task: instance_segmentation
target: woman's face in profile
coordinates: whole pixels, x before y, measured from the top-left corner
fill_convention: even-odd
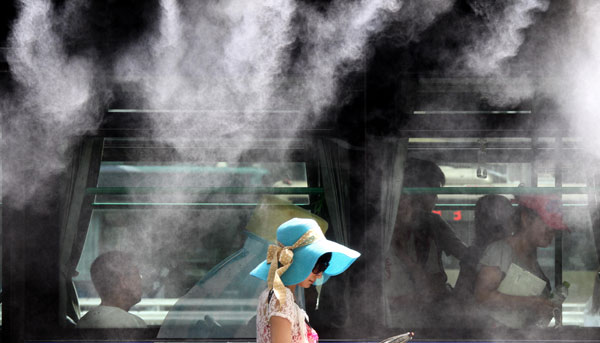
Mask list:
[[[313,285],[316,280],[322,278],[323,274],[323,272],[318,272],[320,273],[316,274],[313,272],[311,272],[309,276],[303,281],[299,283],[299,287],[300,286],[304,288],[308,288]]]
[[[134,266],[131,266],[128,271],[127,275],[122,279],[122,291],[129,297],[132,302],[137,303],[141,301],[142,295],[142,277],[138,268]]]
[[[549,246],[552,242],[554,238],[554,229],[547,226],[544,222],[539,216],[535,215],[529,221],[527,230],[530,232],[531,239],[537,247],[545,247]]]

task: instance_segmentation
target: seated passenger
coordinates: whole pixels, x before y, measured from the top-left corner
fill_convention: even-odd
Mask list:
[[[121,251],[111,251],[98,256],[92,264],[90,270],[92,282],[101,299],[100,305],[92,309],[83,316],[78,323],[78,328],[142,328],[146,327],[144,320],[139,317],[128,312],[131,307],[140,302],[142,294],[141,276],[139,270],[133,261],[132,255]]]
[[[516,231],[513,236],[491,243],[485,250],[478,266],[479,270],[475,287],[475,297],[477,302],[482,305],[482,309],[492,317],[490,325],[517,328],[532,326],[547,326],[553,314],[554,304],[550,300],[551,288],[549,280],[544,274],[537,260],[537,248],[549,246],[552,242],[555,230],[567,228],[562,221],[561,204],[557,197],[547,196],[522,196],[517,198],[519,206],[515,213]]]
[[[467,253],[461,261],[460,266],[460,272],[454,290],[460,301],[467,301],[472,300],[477,276],[477,266],[482,255],[488,245],[493,242],[511,236],[513,232],[514,212],[511,202],[506,197],[494,194],[490,194],[479,198],[475,206],[474,215],[475,235],[473,243],[468,249]]]
[[[450,297],[450,287],[447,283],[447,277],[442,262],[442,251],[461,260],[466,251],[466,246],[456,235],[453,229],[439,215],[431,213],[437,200],[437,194],[403,194],[399,202],[394,231],[389,249],[385,254],[384,288],[387,305],[387,326],[403,328],[445,326],[453,325],[447,321],[453,317],[445,312],[451,309],[447,302]],[[445,175],[437,165],[430,161],[415,159],[407,159],[404,174],[403,187],[442,187],[445,182]]]

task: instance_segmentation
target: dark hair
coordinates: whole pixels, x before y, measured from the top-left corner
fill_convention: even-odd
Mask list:
[[[316,263],[326,263],[330,262],[330,261],[332,257],[332,253],[330,252],[328,252],[320,256]]]
[[[312,270],[316,269],[317,268],[322,268],[323,272],[329,264],[330,261],[332,257],[332,255],[331,251],[320,256],[319,258],[316,262]]]
[[[445,185],[445,175],[439,166],[435,163],[431,161],[413,158],[408,158],[405,162],[405,166],[403,180],[403,187],[439,187]]]
[[[313,270],[318,267],[323,266],[323,265],[328,266],[329,263],[332,257],[332,253],[331,252],[327,252],[319,257],[312,269]],[[267,303],[270,303],[274,291],[275,290],[271,289],[268,294]],[[308,320],[306,323],[308,324]]]
[[[121,279],[131,273],[132,268],[135,267],[133,256],[132,254],[120,251],[109,251],[98,256],[93,262],[90,269],[91,278],[95,288],[101,299],[109,296],[116,291],[119,283]]]
[[[531,219],[536,219],[534,218],[539,217],[538,213],[534,210],[525,206],[521,205],[519,205],[515,210],[514,223],[516,232],[518,232],[522,231],[523,227],[521,217],[524,215]]]
[[[474,245],[483,247],[495,240],[505,238],[506,228],[511,226],[513,220],[514,212],[511,202],[506,197],[495,194],[488,194],[478,199],[476,203],[474,212],[475,234],[475,238]]]

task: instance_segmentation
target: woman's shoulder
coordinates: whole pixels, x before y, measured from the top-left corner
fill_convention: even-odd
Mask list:
[[[279,308],[281,302],[276,296],[273,290],[267,288],[260,294],[259,299],[259,303],[269,304],[269,306]],[[285,301],[285,307],[291,307],[295,306],[295,302],[293,292],[288,288],[284,286],[285,292],[284,291]]]
[[[284,286],[285,292],[285,302],[287,307],[293,307],[297,306],[295,302],[295,298],[293,293],[289,288],[285,287]]]
[[[513,258],[513,254],[512,247],[506,239],[493,242],[488,245],[483,253],[478,266],[478,271],[482,265],[489,266],[494,266],[499,267],[504,273],[512,262]]]
[[[281,301],[282,299],[277,298],[274,293],[269,300],[268,307],[268,318],[275,316],[282,317],[289,320],[291,323],[295,323],[297,321],[298,311],[298,307],[295,302],[293,292],[286,287],[285,290],[285,301]]]
[[[483,253],[484,256],[489,254],[504,253],[502,254],[508,253],[512,253],[512,248],[510,244],[507,239],[502,239],[493,242],[488,245],[485,249]]]

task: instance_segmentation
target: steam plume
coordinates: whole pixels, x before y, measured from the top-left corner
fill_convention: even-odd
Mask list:
[[[402,7],[403,2],[388,0],[378,0],[374,1],[359,1],[355,2],[335,1],[324,15],[311,8],[305,7],[303,13],[307,20],[307,27],[306,48],[299,68],[304,72],[300,80],[295,84],[299,86],[293,91],[295,96],[306,100],[301,105],[305,111],[318,113],[330,103],[329,99],[333,98],[340,75],[340,67],[345,63],[354,68],[360,67],[360,63],[364,55],[364,50],[371,35],[380,31],[392,15]]]
[[[507,59],[517,55],[520,47],[524,40],[523,30],[535,23],[532,14],[537,11],[546,11],[550,2],[546,0],[516,0],[508,1],[506,5],[500,7],[493,2],[481,0],[473,2],[480,13],[485,18],[489,32],[488,36],[476,41],[467,50],[465,58],[468,66],[473,73],[480,76],[491,76],[501,74],[505,71],[502,64]]]
[[[597,148],[600,144],[597,129],[600,124],[600,100],[598,94],[600,75],[600,25],[596,19],[600,13],[600,3],[593,1],[578,1],[575,5],[574,17],[570,21],[570,28],[568,44],[555,47],[563,54],[557,54],[557,58],[561,58],[562,64],[556,64],[561,67],[554,74],[559,77],[551,84],[550,94],[561,105],[561,111],[573,128],[575,134],[583,139],[581,146],[596,157],[600,157]]]
[[[94,76],[94,64],[90,59],[79,56],[67,56],[59,33],[55,31],[56,24],[51,3],[48,0],[22,2],[20,15],[13,28],[10,38],[10,49],[7,57],[12,74],[18,86],[10,104],[11,112],[4,124],[14,133],[10,137],[19,139],[19,143],[10,145],[15,148],[21,147],[23,156],[28,156],[26,169],[35,174],[31,184],[26,185],[25,193],[18,197],[13,196],[12,189],[5,189],[6,193],[15,204],[26,203],[31,200],[35,193],[43,191],[42,185],[51,177],[64,168],[64,153],[70,146],[64,138],[79,134],[96,126],[99,102],[93,86]]]
[[[474,76],[483,77],[490,77],[497,82],[485,90],[489,101],[497,105],[510,105],[532,97],[536,88],[529,71],[519,70],[513,70],[509,60],[517,55],[525,39],[524,30],[534,24],[534,14],[546,11],[550,2],[546,0],[513,0],[505,2],[498,2],[486,0],[472,0],[470,4],[475,12],[485,23],[484,35],[476,38],[464,51],[462,62]]]
[[[225,113],[217,118],[202,112],[178,125],[187,129],[197,127],[218,129],[227,126],[227,132],[243,133],[242,128],[250,122],[272,129],[269,119],[273,112],[285,112],[289,117],[287,129],[294,129],[308,122],[307,113],[319,114],[322,109],[334,101],[337,82],[344,71],[338,70],[341,64],[354,65],[363,58],[368,37],[381,30],[389,15],[400,8],[402,3],[394,0],[335,2],[323,13],[309,6],[290,0],[277,0],[241,3],[233,1],[187,4],[183,12],[176,1],[165,0],[160,3],[163,9],[160,24],[160,36],[149,40],[141,45],[150,44],[152,56],[147,60],[140,55],[146,52],[140,45],[131,49],[118,64],[118,74],[142,83],[147,93],[148,107],[156,108],[196,109],[242,113],[243,121],[233,121]],[[297,37],[295,25],[298,17],[303,17],[308,35]],[[294,58],[290,56],[294,44],[301,44],[301,56]],[[294,76],[287,73],[290,68],[298,71]],[[169,130],[177,130],[170,121]]]

